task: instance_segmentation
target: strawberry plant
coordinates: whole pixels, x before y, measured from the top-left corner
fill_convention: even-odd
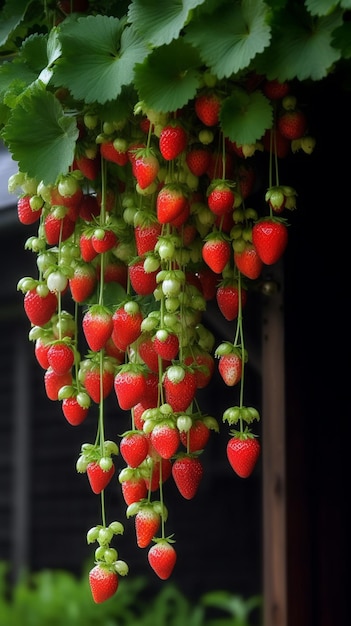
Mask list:
[[[173,479],[184,499],[193,500],[205,475],[205,449],[211,434],[228,427],[227,461],[240,478],[248,478],[254,470],[262,447],[253,426],[260,418],[258,410],[245,403],[246,350],[243,312],[268,267],[280,261],[289,243],[289,214],[296,209],[298,195],[288,179],[281,182],[281,160],[300,151],[312,155],[316,141],[310,131],[308,102],[299,99],[302,84],[321,80],[349,53],[347,3],[289,2],[188,0],[182,3],[167,0],[160,14],[158,0],[119,2],[6,1],[2,3],[0,39],[0,134],[19,170],[8,180],[8,191],[17,195],[17,219],[34,230],[24,246],[36,256],[39,275],[22,277],[16,286],[23,294],[23,304],[48,400],[60,402],[64,419],[77,428],[88,415],[95,420],[94,441],[83,443],[76,463],[77,473],[86,474],[93,493],[100,498],[101,519],[87,531],[87,542],[97,544],[89,576],[93,600],[100,604],[115,594],[129,567],[111,543],[125,531],[121,521],[107,518],[104,492],[119,484],[130,516],[136,515],[137,543],[147,549],[149,567],[163,581],[170,577],[177,561],[176,540],[167,528],[166,482]],[[233,403],[222,415],[208,416],[196,392],[211,383],[216,365],[223,384],[233,389]],[[114,391],[117,407],[130,415],[130,429],[116,441],[106,438],[105,401]],[[233,323],[233,338],[218,343],[206,324],[207,301],[216,300],[219,315]],[[114,455],[121,453],[126,464],[115,481]]]

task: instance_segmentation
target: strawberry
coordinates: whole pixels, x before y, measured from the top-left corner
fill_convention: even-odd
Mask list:
[[[194,371],[180,365],[171,365],[166,370],[163,379],[164,391],[165,389],[166,402],[171,405],[174,412],[186,411],[195,397],[196,389],[196,377]]]
[[[238,281],[229,279],[231,280],[223,280],[219,286],[217,287],[216,298],[219,309],[226,320],[231,321],[237,318],[239,309],[239,292]],[[241,287],[241,306],[244,307],[247,300],[247,290]]]
[[[144,367],[139,364],[132,363],[128,363],[123,366],[121,366],[114,379],[114,388],[120,408],[124,410],[129,410],[136,404],[141,401],[146,391],[146,383]]]
[[[152,335],[149,333],[143,333],[140,338],[138,342],[137,347],[138,355],[147,366],[152,372],[158,373],[159,367],[159,363],[158,356],[154,348],[154,343]]]
[[[45,391],[47,396],[50,400],[54,401],[58,400],[58,393],[61,388],[67,385],[72,385],[72,375],[70,371],[60,375],[55,373],[53,369],[50,366],[46,371],[44,377],[44,383]]]
[[[48,245],[53,246],[59,243],[59,241],[65,241],[73,234],[75,226],[75,222],[71,220],[68,214],[66,214],[61,217],[57,217],[55,213],[51,211],[44,219],[44,232],[46,241]]]
[[[234,261],[238,269],[242,274],[248,278],[253,280],[257,279],[260,275],[262,271],[263,267],[263,263],[257,252],[256,248],[253,244],[248,242],[245,246],[244,250],[240,251],[234,251]]]
[[[89,5],[88,0],[58,0],[57,5],[65,14],[69,14],[73,12],[80,12],[84,13],[88,9]]]
[[[81,424],[85,420],[87,416],[89,411],[89,407],[81,406],[78,401],[77,397],[73,396],[72,397],[64,398],[62,402],[62,411],[68,423],[73,426],[77,426]]]
[[[196,419],[193,424],[187,432],[183,431],[180,432],[180,439],[182,444],[186,447],[188,452],[192,453],[193,452],[199,451],[204,449],[209,439],[210,435],[210,430],[204,422],[200,419]]]
[[[150,440],[153,447],[160,456],[161,458],[170,459],[176,452],[179,446],[180,440],[179,432],[175,425],[170,423],[162,422],[163,423],[156,424],[150,434]]]
[[[263,218],[254,224],[252,231],[252,241],[262,262],[268,265],[271,265],[277,262],[282,256],[287,246],[288,240],[288,230],[284,220],[277,218]]]
[[[62,206],[71,209],[77,208],[79,205],[83,196],[83,192],[76,178],[71,175],[67,175],[58,185],[53,187],[50,192],[51,198],[51,205],[59,207]],[[71,215],[75,214],[74,210]]]
[[[105,258],[103,269],[103,279],[104,283],[108,283],[112,282],[120,284],[127,291],[128,269],[126,264],[122,260],[117,259],[112,256],[112,258]],[[96,275],[99,282],[101,279],[101,267],[99,263],[97,263],[96,268]]]
[[[102,305],[96,304],[89,308],[87,312],[84,315],[82,321],[82,326],[84,335],[90,350],[97,352],[103,348],[113,332],[113,325],[112,312],[106,307]]]
[[[151,567],[159,578],[163,580],[168,579],[171,575],[177,560],[177,555],[174,548],[167,539],[158,539],[154,545],[149,549],[148,556],[148,561]]]
[[[89,571],[89,584],[94,602],[98,604],[106,601],[112,597],[116,592],[118,588],[119,581],[117,573],[114,570],[112,571],[106,566],[99,563]]]
[[[146,408],[151,408],[149,407],[145,407],[143,403],[139,402],[132,409],[134,421],[134,425],[136,429],[142,431],[144,422],[142,418],[144,412]]]
[[[103,470],[97,461],[91,461],[87,466],[86,471],[89,483],[94,494],[98,494],[102,492],[107,486],[110,482],[115,472],[115,467],[113,463],[109,470]]]
[[[82,303],[90,297],[94,291],[97,283],[96,273],[94,267],[86,262],[82,261],[75,264],[73,274],[69,280],[69,289],[73,300],[78,303]]]
[[[163,186],[158,193],[156,201],[156,210],[159,223],[166,224],[177,218],[187,208],[188,200],[182,186],[177,183],[168,183]]]
[[[239,434],[241,433],[235,433],[233,437],[228,442],[226,451],[229,462],[232,468],[238,476],[245,478],[249,477],[253,471],[260,454],[260,445],[258,440],[250,433]]]
[[[221,100],[219,96],[213,91],[209,91],[197,96],[195,99],[194,105],[195,111],[197,116],[204,125],[209,127],[216,126],[219,122],[219,114],[221,106]]]
[[[171,475],[172,463],[170,459],[166,459],[161,457],[155,452],[153,454],[153,463],[149,469],[149,476],[144,478],[147,489],[151,491],[155,491],[159,489],[160,485],[166,482]],[[154,459],[154,455],[158,456]]]
[[[289,140],[293,140],[298,139],[304,135],[307,129],[307,118],[303,112],[295,109],[286,111],[279,117],[277,123],[278,129],[282,136]]]
[[[169,124],[162,128],[159,138],[159,147],[161,154],[166,161],[169,161],[177,157],[185,150],[187,143],[187,134],[183,127],[178,124],[175,125]]]
[[[143,506],[140,509],[137,513],[135,519],[135,523],[136,539],[138,547],[145,548],[150,544],[157,532],[160,526],[161,520],[160,514],[156,512],[152,504],[147,503]]]
[[[57,375],[62,375],[70,371],[74,363],[74,351],[71,346],[64,341],[57,341],[51,345],[48,351],[47,356],[48,361],[49,365]]]
[[[266,80],[263,85],[263,92],[269,99],[274,100],[278,100],[284,98],[288,94],[290,90],[290,86],[288,82],[281,82],[276,79]]]
[[[148,490],[144,478],[140,474],[136,473],[131,475],[127,478],[122,480],[120,475],[120,480],[122,487],[122,494],[126,504],[129,505],[144,499],[147,495]],[[128,471],[130,475],[130,471],[128,470]]]
[[[144,225],[140,224],[135,226],[134,231],[137,253],[140,256],[144,255],[145,253],[154,251],[156,245],[159,237],[161,233],[162,227],[158,222],[154,222]]]
[[[42,212],[42,204],[43,203],[39,202],[39,208],[32,208],[32,206],[35,207],[35,202],[30,195],[25,195],[18,198],[17,203],[17,212],[18,218],[21,223],[25,225],[30,225],[35,223],[39,218]]]
[[[138,184],[141,189],[145,189],[151,185],[156,180],[160,167],[159,161],[151,149],[147,148],[143,148],[136,151],[132,164],[132,170]]]
[[[105,398],[113,391],[114,375],[114,369],[111,365],[109,360],[106,357],[103,367],[102,376],[100,373],[100,364],[92,359],[88,366],[82,373],[83,383],[87,392],[93,401],[98,404],[101,398]],[[102,389],[102,395],[101,393],[100,386]]]
[[[100,155],[95,156],[94,158],[90,158],[83,154],[80,156],[76,156],[73,165],[73,170],[78,169],[82,173],[84,177],[91,181],[93,181],[99,176],[101,167]]]
[[[126,303],[115,311],[112,318],[113,324],[112,338],[114,342],[120,349],[124,350],[138,338],[141,334],[141,324],[143,320],[143,316],[137,303],[131,301]]]
[[[157,406],[158,401],[159,397],[159,377],[158,373],[152,372],[147,370],[145,375],[146,389],[144,394],[141,399],[141,403],[146,407],[144,408]]]
[[[175,333],[169,332],[165,330],[159,330],[154,337],[153,342],[153,346],[155,351],[161,358],[166,360],[171,361],[176,358],[179,350],[179,341],[178,337]]]
[[[218,370],[223,380],[226,385],[231,387],[235,385],[240,381],[242,374],[242,360],[241,355],[236,351],[232,351],[234,352],[228,354],[224,354],[220,356],[218,366]]]
[[[214,360],[211,354],[199,347],[193,347],[190,354],[187,354],[184,358],[184,364],[190,366],[194,370],[196,381],[196,385],[198,389],[202,389],[208,385],[213,375],[214,371]]]
[[[149,442],[146,436],[143,432],[131,430],[125,433],[122,437],[119,448],[123,458],[128,465],[133,468],[137,468],[145,459],[148,454],[149,446]]]
[[[58,302],[56,294],[46,289],[46,287],[40,285],[37,287],[27,291],[24,297],[24,310],[30,322],[36,326],[43,326],[49,322],[57,310]]]
[[[100,206],[97,199],[95,195],[88,194],[84,194],[79,205],[79,215],[84,221],[88,222],[92,222],[94,218],[100,215]]]
[[[111,335],[105,344],[104,349],[106,355],[111,357],[115,360],[116,364],[117,365],[118,365],[122,364],[125,360],[125,351],[120,349],[118,346],[116,346]]]
[[[238,180],[238,185],[240,192],[241,196],[244,200],[248,198],[253,192],[256,179],[256,175],[255,171],[252,166],[246,165],[241,164],[238,168],[237,172]]]
[[[183,454],[174,461],[172,468],[172,475],[175,483],[181,495],[188,500],[192,499],[196,494],[203,475],[203,467],[198,457],[189,455],[185,455]]]
[[[232,184],[225,181],[214,180],[216,181],[212,182],[207,191],[207,198],[208,206],[212,212],[217,216],[222,216],[229,212],[233,210],[234,206],[235,197],[234,193],[232,189]]]
[[[100,144],[100,152],[102,157],[106,160],[117,164],[123,167],[127,164],[129,160],[127,151],[122,151],[115,148],[113,141],[108,141]]]
[[[35,342],[35,346],[34,350],[35,356],[40,366],[45,370],[49,368],[50,366],[47,355],[48,355],[48,351],[51,346],[51,339],[43,337],[39,337]]]
[[[129,266],[128,270],[130,282],[133,289],[137,295],[144,296],[151,295],[157,287],[156,277],[158,273],[158,269],[150,272],[146,272],[144,268],[144,259],[137,258],[139,259],[133,261]]]
[[[211,159],[211,152],[206,148],[201,145],[199,146],[194,146],[187,152],[186,157],[186,162],[188,167],[192,174],[199,177],[205,174],[210,165]]]
[[[211,300],[216,296],[217,287],[219,280],[218,274],[206,265],[197,271],[197,275],[201,284],[202,292],[203,296],[207,302]]]
[[[118,243],[118,239],[117,236],[113,230],[107,228],[103,229],[101,228],[97,228],[92,235],[91,240],[92,246],[95,251],[100,254],[104,253],[115,248]]]
[[[230,242],[226,235],[218,231],[213,231],[205,239],[202,249],[202,257],[205,262],[212,271],[217,274],[221,273],[229,262],[231,257],[231,251],[232,253]]]
[[[90,262],[96,257],[98,253],[94,248],[92,244],[92,236],[87,233],[83,232],[80,236],[79,240],[79,244],[82,260],[86,262]]]

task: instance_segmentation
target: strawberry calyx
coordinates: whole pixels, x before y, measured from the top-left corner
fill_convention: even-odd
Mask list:
[[[107,472],[111,470],[113,463],[112,456],[120,454],[117,444],[110,440],[106,440],[101,444],[97,444],[83,443],[81,447],[81,451],[76,464],[77,473],[86,473],[88,466],[92,463],[98,464],[103,472]]]
[[[226,409],[223,414],[223,421],[227,421],[229,425],[234,425],[238,423],[243,421],[249,424],[255,420],[260,421],[260,416],[258,410],[254,407],[237,406],[233,406]]]
[[[141,511],[150,511],[155,513],[160,516],[163,520],[165,522],[168,516],[168,512],[167,508],[163,502],[157,500],[151,501],[146,498],[144,498],[137,502],[134,502],[127,507],[126,513],[126,517],[129,518],[136,515]]]
[[[219,191],[224,191],[231,190],[236,187],[236,182],[232,180],[228,179],[216,178],[217,179],[212,179],[212,180],[207,189],[206,192],[207,198],[214,190]]]
[[[244,350],[241,345],[237,345],[232,343],[228,341],[224,341],[216,348],[215,353],[215,357],[220,358],[221,356],[234,355],[238,356],[245,364],[248,360],[248,354],[245,348]]]

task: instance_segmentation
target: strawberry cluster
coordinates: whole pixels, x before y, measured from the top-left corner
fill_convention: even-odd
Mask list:
[[[253,472],[261,447],[250,425],[260,417],[256,408],[244,406],[243,372],[248,358],[244,345],[243,313],[250,289],[258,283],[265,267],[278,262],[288,245],[287,221],[279,214],[295,208],[295,189],[279,183],[277,160],[301,148],[309,153],[314,140],[307,136],[307,119],[299,110],[288,85],[262,79],[261,89],[275,103],[275,124],[256,145],[238,145],[222,135],[220,123],[221,97],[215,86],[203,88],[192,102],[175,114],[158,113],[138,103],[130,119],[112,121],[87,109],[76,117],[80,131],[71,168],[50,187],[19,172],[9,183],[9,189],[22,188],[17,205],[19,222],[38,226],[37,232],[25,245],[37,255],[38,276],[21,278],[17,287],[24,293],[24,310],[31,324],[29,339],[35,343],[35,357],[44,371],[44,385],[49,400],[60,401],[64,418],[75,427],[88,418],[97,423],[94,443],[83,443],[76,470],[87,475],[93,493],[102,497],[102,522],[87,532],[88,543],[97,542],[95,565],[89,576],[94,602],[103,602],[118,589],[118,576],[127,574],[129,568],[110,544],[113,538],[124,531],[118,520],[107,524],[103,503],[104,490],[111,485],[116,472],[115,457],[120,454],[125,465],[117,476],[127,508],[126,517],[134,517],[137,546],[148,550],[148,563],[160,579],[169,579],[177,560],[173,538],[165,532],[167,515],[163,486],[170,478],[187,501],[195,498],[204,475],[202,456],[212,431],[219,431],[218,419],[203,412],[196,393],[210,384],[217,361],[219,373],[226,387],[240,386],[239,404],[226,409],[221,419],[233,427],[227,447],[227,459],[237,475],[245,479]],[[104,400],[113,394],[121,411],[130,413],[130,427],[116,442],[105,437]],[[262,217],[249,201],[256,188],[255,152],[266,151],[270,158],[269,185],[264,197],[266,212]],[[215,348],[215,338],[206,326],[205,312],[209,301],[217,302],[219,315],[235,324],[233,342],[223,341]]]

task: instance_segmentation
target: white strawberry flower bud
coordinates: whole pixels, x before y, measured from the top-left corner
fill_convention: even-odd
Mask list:
[[[62,293],[66,289],[68,282],[67,277],[59,271],[51,272],[47,278],[47,285],[50,291],[54,293]]]

